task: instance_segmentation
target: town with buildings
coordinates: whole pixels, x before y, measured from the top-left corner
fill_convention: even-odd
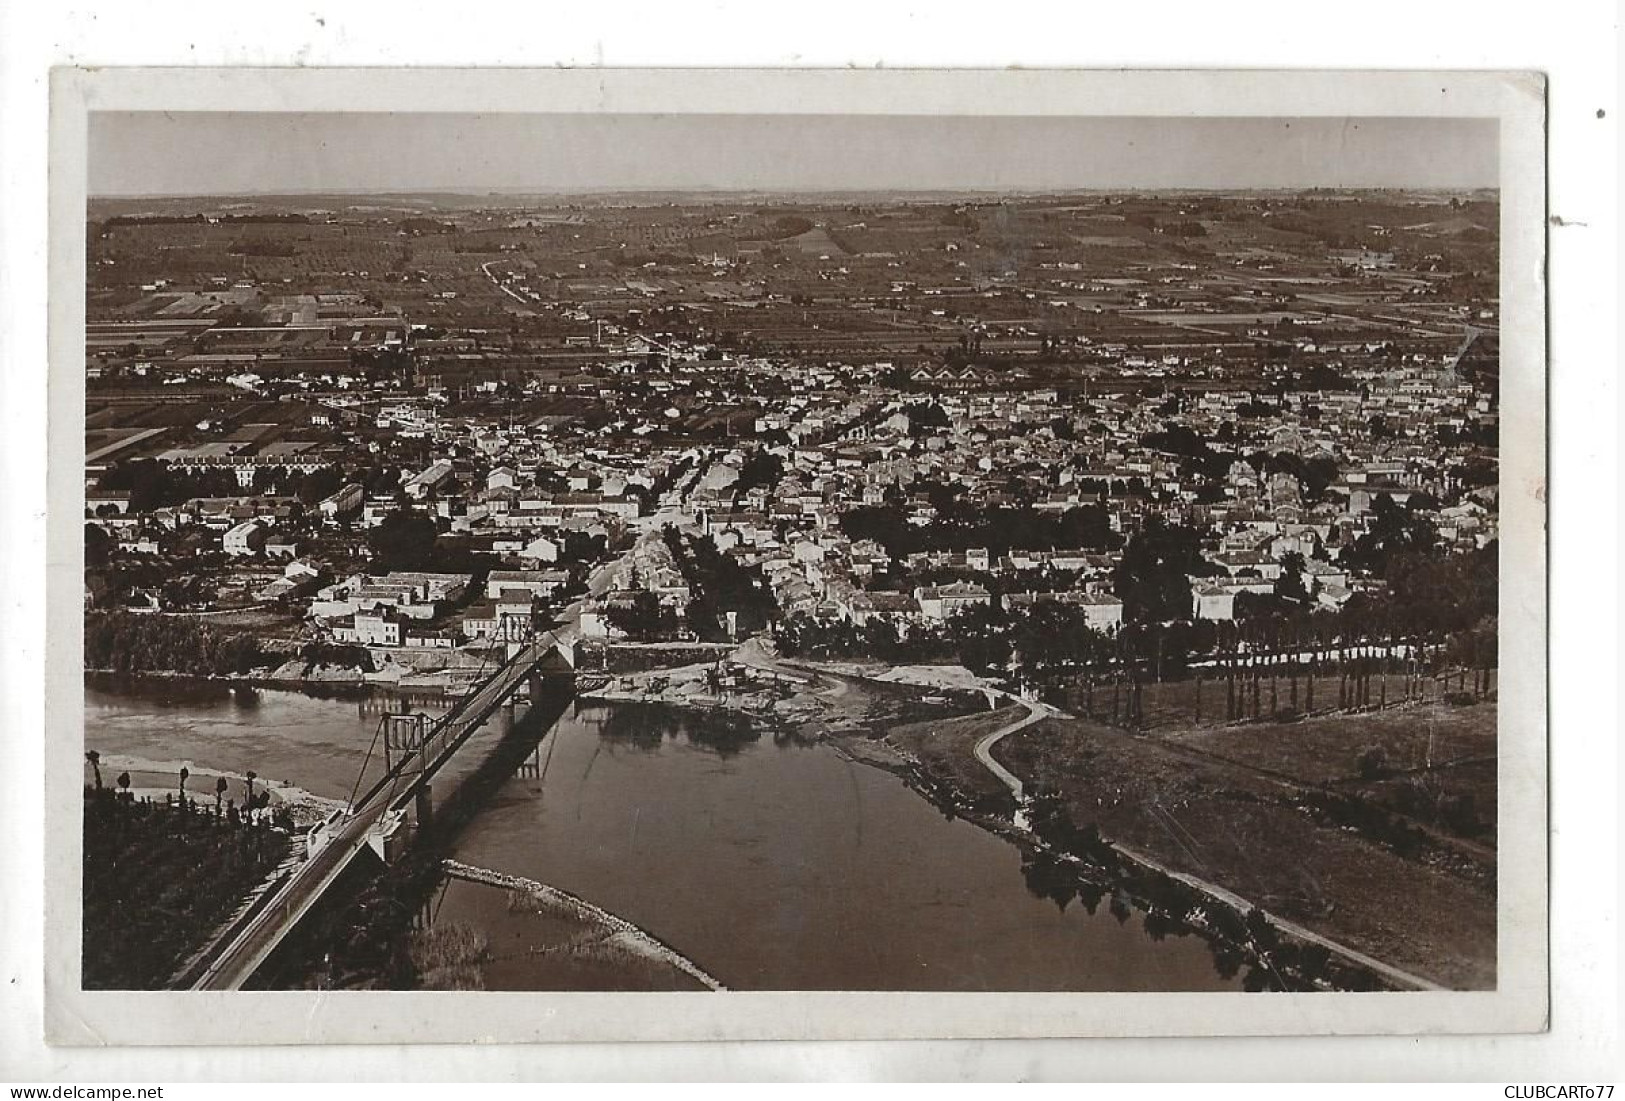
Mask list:
[[[88,229],[85,466],[86,669],[370,685],[382,691],[454,693],[477,680],[506,645],[571,623],[584,694],[700,702],[771,701],[798,669],[833,669],[1084,716],[1137,739],[1172,726],[1298,724],[1326,709],[1382,722],[1400,705],[1458,706],[1491,742],[1498,499],[1498,206],[1495,194],[1317,190],[1119,195],[365,195],[93,201]],[[1436,867],[1462,857],[1489,940],[1440,959],[1443,983],[1475,985],[1493,973],[1493,782],[1424,810],[1392,779],[1412,763],[1374,734],[1328,751],[1369,802],[1426,832]],[[1297,818],[1365,830],[1345,803],[1320,802],[1306,779]],[[928,771],[932,747],[894,742]]]
[[[371,647],[395,670],[421,669],[581,593],[590,567],[616,556],[617,570],[582,622],[588,638],[731,638],[786,622],[841,623],[906,639],[981,605],[1015,613],[1056,601],[1106,633],[1135,618],[1119,567],[1123,546],[1152,524],[1194,533],[1187,599],[1160,619],[1234,621],[1239,600],[1282,592],[1283,561],[1294,554],[1291,596],[1308,610],[1333,609],[1386,586],[1375,523],[1391,505],[1441,553],[1469,553],[1496,540],[1494,204],[1478,201],[1326,194],[784,206],[602,203],[540,211],[384,203],[291,211],[238,202],[195,213],[112,213],[92,223],[85,505],[96,557],[87,599],[94,607],[208,614],[255,625],[270,649],[310,641]],[[727,607],[703,581],[694,546],[749,581],[746,603]],[[639,623],[634,598],[642,593],[661,614]]]

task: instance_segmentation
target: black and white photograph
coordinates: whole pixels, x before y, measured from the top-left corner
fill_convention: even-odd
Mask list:
[[[1229,1022],[1286,1010],[1317,1031],[1356,993],[1369,1030],[1453,1027],[1442,993],[1538,1026],[1544,1011],[1544,336],[1527,273],[1539,271],[1539,78],[1478,73],[1436,112],[1361,107],[1435,77],[1368,73],[1346,107],[1192,110],[992,112],[817,108],[560,110],[510,96],[487,110],[386,100],[322,109],[198,98],[187,108],[90,104],[78,121],[83,193],[61,207],[83,312],[55,332],[54,475],[84,506],[59,522],[83,567],[57,602],[55,739],[74,743],[75,783],[55,775],[53,812],[78,836],[64,907],[70,992],[435,993],[478,1007],[481,991],[540,995],[566,1019],[578,995],[668,995],[698,1022],[747,994],[995,995],[1034,1007],[991,1028],[1183,1030],[1174,995],[1223,995]],[[1140,75],[1175,98],[1240,86],[1212,74]],[[1088,1001],[1018,1002],[1036,995],[1143,995],[1135,1025]],[[834,1032],[913,1034],[854,1012]]]

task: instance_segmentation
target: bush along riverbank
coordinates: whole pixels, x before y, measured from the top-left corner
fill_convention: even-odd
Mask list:
[[[149,673],[158,672],[214,676],[242,676],[265,664],[267,659],[253,635],[229,632],[186,618],[110,611],[88,613],[85,618],[84,667],[121,673]]]
[[[245,815],[234,805],[198,804],[189,797],[136,799],[127,789],[117,791],[99,786],[85,789],[84,804],[82,985],[87,989],[162,989],[175,971],[290,854],[292,844],[287,820],[261,810]]]
[[[275,686],[309,683],[362,684],[377,667],[366,647],[312,641],[299,645],[283,640],[263,641],[250,632],[228,630],[198,619],[177,615],[158,615],[115,610],[88,612],[85,617],[84,667],[87,672],[146,677],[188,677]]]
[[[458,923],[445,926],[414,929],[408,936],[406,951],[419,988],[431,990],[485,990],[481,967],[489,954],[489,940],[484,933],[467,925]]]

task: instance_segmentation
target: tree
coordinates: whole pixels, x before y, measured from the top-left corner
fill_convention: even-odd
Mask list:
[[[425,569],[433,559],[438,532],[436,522],[427,515],[409,510],[394,510],[385,516],[381,523],[368,532],[369,547],[385,571],[416,571]]]
[[[85,564],[87,568],[98,568],[106,565],[110,558],[113,541],[106,531],[96,524],[86,524],[84,533],[85,543]]]
[[[1370,745],[1361,750],[1356,759],[1357,772],[1361,779],[1371,781],[1382,778],[1387,773],[1387,760],[1386,753],[1380,745]]]
[[[1303,555],[1296,551],[1290,551],[1281,556],[1282,573],[1275,584],[1275,594],[1282,598],[1301,602],[1307,599],[1309,595],[1303,580],[1306,563]]]
[[[637,640],[650,640],[660,633],[663,622],[662,610],[657,597],[651,592],[640,590],[628,601],[613,603],[606,608],[605,616],[612,627]]]
[[[256,493],[264,495],[273,492],[283,484],[286,472],[286,468],[267,465],[257,467],[253,477],[253,488]]]
[[[940,405],[933,401],[907,405],[904,411],[909,421],[909,435],[915,438],[934,434],[939,430],[949,427],[950,423],[947,413]]]
[[[116,781],[120,790],[121,799],[130,800],[129,790],[131,783],[131,778],[128,771],[123,771],[119,776]]]
[[[691,630],[703,637],[717,629],[717,624],[706,601],[697,596],[689,600],[685,608],[684,616],[688,623]]]
[[[240,674],[252,668],[259,661],[258,643],[251,634],[225,635],[216,627],[179,617],[141,616],[120,611],[88,614],[85,621],[85,662],[88,667],[127,672],[162,670],[199,674]]]
[[[1189,576],[1210,574],[1211,568],[1203,562],[1198,532],[1176,525],[1167,525],[1159,517],[1152,517],[1141,532],[1129,541],[1115,570],[1116,595],[1124,601],[1126,620],[1143,623],[1188,619],[1191,615],[1192,601]]]
[[[1373,501],[1371,522],[1366,532],[1356,540],[1348,555],[1353,564],[1379,576],[1388,572],[1389,563],[1396,555],[1409,554],[1432,555],[1437,542],[1437,532],[1432,522],[1423,514],[1400,506],[1386,493],[1381,493]]]
[[[179,800],[184,807],[186,797],[185,790],[187,781],[190,775],[189,769],[183,765],[179,772]]]
[[[959,645],[958,655],[962,664],[977,674],[987,674],[1002,671],[1009,658],[1011,651],[1009,643],[1001,637],[968,636],[962,639]]]
[[[771,490],[783,476],[784,464],[780,457],[764,447],[751,451],[743,461],[738,478],[732,488],[736,499],[759,485]]]
[[[215,789],[216,809],[217,815],[219,814],[222,800],[229,787],[228,780],[223,776],[217,778]]]
[[[95,788],[98,792],[103,789],[102,777],[99,766],[101,756],[97,750],[90,750],[85,752],[85,757],[93,769]]]
[[[324,466],[300,478],[296,495],[301,502],[307,506],[316,504],[339,490],[345,482],[343,472],[338,466]]]

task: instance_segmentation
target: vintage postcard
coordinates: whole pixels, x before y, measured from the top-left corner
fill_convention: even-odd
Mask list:
[[[1525,73],[192,70],[58,70],[53,88],[50,636],[47,1023],[55,1044],[1527,1032],[1546,1023],[1543,82]]]

